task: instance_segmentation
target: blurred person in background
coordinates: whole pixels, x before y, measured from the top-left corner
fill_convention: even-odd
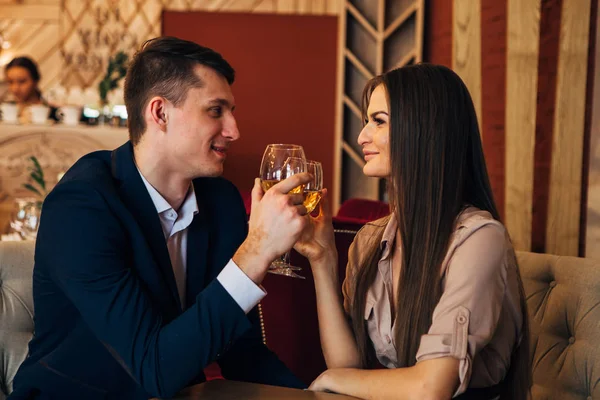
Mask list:
[[[48,104],[43,97],[39,85],[41,77],[37,64],[31,59],[27,57],[16,57],[7,64],[5,68],[5,76],[10,95],[17,105],[19,109],[19,117],[21,120],[26,119],[25,111],[29,106],[36,105],[44,105],[50,107],[49,118],[56,121],[56,108]]]

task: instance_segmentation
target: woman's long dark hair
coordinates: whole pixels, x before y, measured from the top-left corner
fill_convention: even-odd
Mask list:
[[[389,111],[391,174],[388,181],[389,196],[393,215],[397,220],[402,253],[395,321],[395,338],[399,367],[414,366],[421,336],[427,333],[432,323],[433,312],[441,297],[441,265],[446,255],[457,217],[467,204],[489,212],[498,221],[500,217],[493,196],[486,167],[475,110],[468,90],[458,75],[446,67],[426,64],[421,64],[396,69],[374,78],[367,85],[363,94],[363,111],[365,115],[372,92],[382,84],[387,92]],[[363,265],[358,270],[351,314],[363,366],[370,367],[375,359],[364,321],[364,314],[367,291],[374,281],[380,256],[379,238],[374,238]],[[528,350],[529,340],[527,314],[522,284],[519,279],[522,312],[524,317],[521,343],[513,357],[514,363],[506,379],[516,379],[508,384],[513,394],[506,394],[512,399],[525,399],[531,382]]]
[[[37,64],[31,59],[27,57],[16,57],[7,64],[5,68],[5,73],[11,68],[16,67],[20,67],[26,69],[29,73],[32,79],[36,85],[35,89],[37,96],[41,98],[41,92],[37,86],[41,78]]]

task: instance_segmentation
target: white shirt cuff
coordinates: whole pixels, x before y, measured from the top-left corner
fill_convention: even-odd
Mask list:
[[[260,302],[267,294],[263,288],[257,285],[237,266],[232,259],[228,263],[218,276],[217,279],[234,300],[246,314]]]

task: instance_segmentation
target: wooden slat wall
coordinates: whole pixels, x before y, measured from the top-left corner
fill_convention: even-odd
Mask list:
[[[591,0],[571,0],[563,2],[561,23],[557,81],[556,105],[554,115],[554,126],[548,214],[546,250],[551,253],[565,255],[578,255],[580,230],[579,221],[580,216],[581,182],[584,135],[585,108]]]
[[[585,120],[600,120],[598,101],[592,105],[593,91],[589,87],[598,76],[598,67],[589,60],[594,51],[590,38],[597,30],[597,0],[429,0],[425,32],[425,61],[453,66],[465,81],[475,101],[481,95],[480,118],[483,143],[493,190],[501,213],[517,249],[568,255],[594,255],[600,258],[600,245],[600,206],[596,206],[600,193],[600,129],[590,129]],[[471,55],[479,52],[482,61]],[[451,55],[448,49],[448,43],[452,43]],[[481,75],[481,86],[475,83]],[[588,65],[596,71],[587,71]],[[587,181],[588,169],[590,185]]]
[[[486,133],[482,138],[489,176],[500,216],[504,219],[505,211],[505,158],[506,142],[504,133],[505,129],[506,77],[506,67],[507,5],[499,1],[493,2],[482,2],[481,15],[481,28],[482,36],[481,40],[482,64],[482,100],[481,131]]]
[[[343,165],[342,151],[339,147],[344,143],[344,123],[343,118],[345,106],[344,101],[345,93],[340,88],[344,87],[345,75],[345,67],[346,59],[340,55],[345,54],[351,54],[350,52],[346,53],[346,41],[341,39],[346,34],[347,24],[347,15],[345,5],[340,5],[340,11],[338,19],[338,48],[337,67],[335,123],[334,142],[333,167],[335,171],[333,179],[332,191],[329,195],[329,201],[332,206],[332,211],[337,212],[338,206],[341,202],[342,184],[341,173]],[[363,73],[370,74],[363,65]]]
[[[546,252],[546,235],[548,219],[548,197],[550,186],[550,174],[552,159],[552,147],[554,124],[554,120],[560,29],[561,12],[563,0],[543,0],[540,19],[540,39],[538,65],[538,80],[535,147],[534,164],[534,177],[533,190],[531,250],[535,252]]]
[[[332,200],[333,212],[337,211],[341,203],[350,198],[365,198],[377,200],[383,197],[379,178],[366,177],[362,172],[364,162],[356,141],[361,125],[360,95],[367,80],[388,70],[423,61],[423,44],[424,0],[409,0],[405,1],[389,0],[358,1],[344,0],[343,11],[340,15],[340,23],[338,77],[338,108],[336,114],[336,146],[334,160],[337,178],[332,191]]]
[[[531,239],[533,190],[533,166],[535,141],[536,101],[537,90],[540,11],[540,0],[508,0],[508,12],[506,78],[506,121],[505,125],[506,155],[506,163],[505,222],[517,249],[531,249]]]
[[[430,0],[425,9],[424,54],[424,61],[432,62],[452,68],[452,38],[453,22],[452,17],[453,1]]]
[[[586,203],[584,203],[585,220],[582,225],[586,232],[584,247],[583,251],[586,257],[600,258],[600,138],[600,77],[596,72],[600,66],[600,29],[597,28],[600,23],[600,12],[598,12],[598,3],[592,4],[596,11],[595,30],[595,37],[592,33],[590,36],[595,45],[594,48],[590,42],[591,53],[588,72],[588,76],[591,77],[593,82],[588,82],[588,102],[587,106],[589,111],[588,120],[591,133],[589,139],[589,152],[587,154],[589,169],[588,168],[589,175],[584,182],[588,181]],[[594,12],[591,17],[594,18]]]
[[[454,71],[462,78],[469,90],[476,110],[479,125],[481,128],[481,117],[482,113],[481,104],[481,78],[482,74],[481,67],[481,0],[461,0],[453,2],[453,36],[452,47],[453,51],[452,66]]]

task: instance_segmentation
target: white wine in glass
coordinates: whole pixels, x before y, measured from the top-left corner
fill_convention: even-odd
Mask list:
[[[312,175],[313,179],[307,183],[304,189],[304,195],[305,199],[303,204],[306,208],[308,213],[312,213],[316,208],[321,200],[323,185],[323,178],[322,163],[315,161],[309,159],[306,163],[307,167],[306,171]]]
[[[261,180],[261,186],[263,190],[265,192],[278,183],[279,183],[279,180]],[[298,194],[303,193],[304,189],[304,186],[299,186],[294,188],[288,193],[293,194]]]
[[[265,192],[281,181],[295,174],[305,172],[306,170],[306,159],[304,151],[302,147],[298,145],[288,144],[269,144],[266,148],[261,163],[260,172],[261,186]],[[293,272],[302,268],[291,266],[289,262],[289,251],[282,256],[273,262],[268,272],[275,274],[304,279],[304,277]],[[289,193],[296,194],[303,193],[305,187],[302,185],[291,190]]]
[[[321,195],[322,195],[321,191],[317,190],[313,190],[305,189],[304,193],[305,197],[304,203],[303,203],[306,208],[308,213],[312,213],[315,210],[321,199]]]

